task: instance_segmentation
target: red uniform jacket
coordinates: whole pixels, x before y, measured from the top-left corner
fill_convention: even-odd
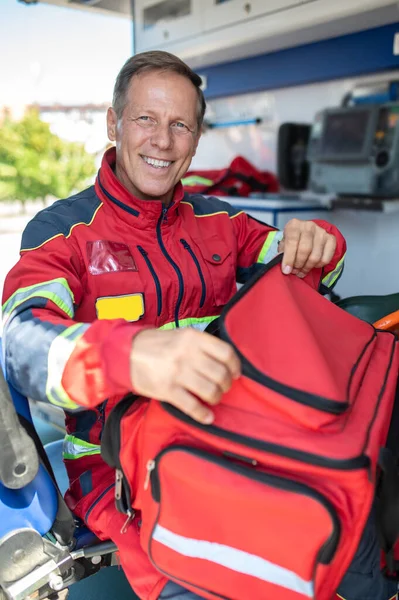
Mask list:
[[[167,329],[192,326],[202,330],[217,316],[236,290],[236,281],[244,282],[253,272],[257,264],[267,262],[275,256],[282,233],[215,198],[184,194],[181,184],[176,186],[172,203],[167,209],[159,201],[142,201],[132,196],[114,176],[115,150],[111,149],[105,155],[95,185],[66,200],[59,201],[39,213],[27,226],[22,237],[21,258],[6,279],[3,300],[4,340],[8,378],[18,390],[34,399],[47,400],[65,409],[67,428],[64,455],[71,483],[67,498],[70,506],[84,519],[98,500],[112,485],[113,474],[100,455],[100,441],[105,419],[116,402],[132,389],[129,366],[129,355],[133,336],[145,326]],[[332,262],[324,269],[323,282],[331,287],[342,272],[345,241],[334,226],[319,221],[321,226],[336,236],[338,243]]]

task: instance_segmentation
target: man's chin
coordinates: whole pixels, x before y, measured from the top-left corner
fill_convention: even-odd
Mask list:
[[[171,187],[166,187],[159,188],[161,187],[147,187],[139,191],[139,197],[144,200],[154,200],[162,201],[166,198],[171,197],[173,193],[174,185]]]

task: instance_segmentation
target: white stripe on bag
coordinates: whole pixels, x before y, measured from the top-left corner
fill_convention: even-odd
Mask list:
[[[153,539],[176,552],[185,556],[206,560],[243,574],[248,575],[299,593],[310,598],[314,598],[314,587],[312,581],[306,581],[293,572],[260,557],[232,547],[212,542],[185,537],[175,533],[157,524],[153,534]]]

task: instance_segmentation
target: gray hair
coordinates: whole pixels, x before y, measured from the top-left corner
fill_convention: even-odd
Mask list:
[[[117,77],[114,88],[113,97],[113,107],[118,118],[121,119],[126,103],[126,98],[130,83],[133,77],[140,73],[153,71],[168,72],[173,72],[186,77],[195,86],[198,98],[197,115],[198,128],[201,128],[205,112],[206,106],[204,95],[200,87],[202,83],[201,77],[196,73],[185,63],[173,54],[163,51],[149,51],[140,53],[128,59],[120,71]]]

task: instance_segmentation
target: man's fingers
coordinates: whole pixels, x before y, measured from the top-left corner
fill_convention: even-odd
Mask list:
[[[312,252],[313,248],[314,236],[313,231],[307,230],[302,231],[302,232],[298,243],[295,260],[293,267],[297,270],[302,271],[308,260],[308,259]]]
[[[325,245],[323,251],[323,253],[320,266],[324,266],[329,264],[331,261],[335,253],[337,242],[337,241],[334,235],[328,234],[328,237]]]
[[[168,402],[198,422],[205,424],[209,424],[213,422],[214,418],[214,414],[207,406],[203,404],[193,395],[186,390],[180,387],[176,387],[173,391],[173,401]]]
[[[205,376],[216,384],[221,389],[223,393],[227,392],[230,388],[232,384],[232,375],[227,366],[215,360],[204,354],[200,356],[195,365],[195,370],[203,376]]]
[[[196,396],[205,403],[213,405],[217,404],[220,400],[223,392],[221,388],[216,383],[212,381],[206,376],[201,375],[188,366],[180,375],[178,381],[178,385]]]
[[[311,250],[304,265],[300,269],[301,273],[305,276],[314,268],[320,266],[326,241],[327,241],[325,232],[321,228],[317,228],[314,233],[312,240],[312,245]]]
[[[287,274],[291,273],[295,263],[297,250],[301,234],[299,227],[296,227],[294,219],[288,223],[284,230],[284,249],[282,263],[282,269],[283,273]]]
[[[241,373],[241,366],[240,361],[233,348],[231,345],[215,337],[208,334],[203,334],[201,341],[201,348],[205,354],[226,366],[230,372],[233,379],[235,379],[239,377]]]

